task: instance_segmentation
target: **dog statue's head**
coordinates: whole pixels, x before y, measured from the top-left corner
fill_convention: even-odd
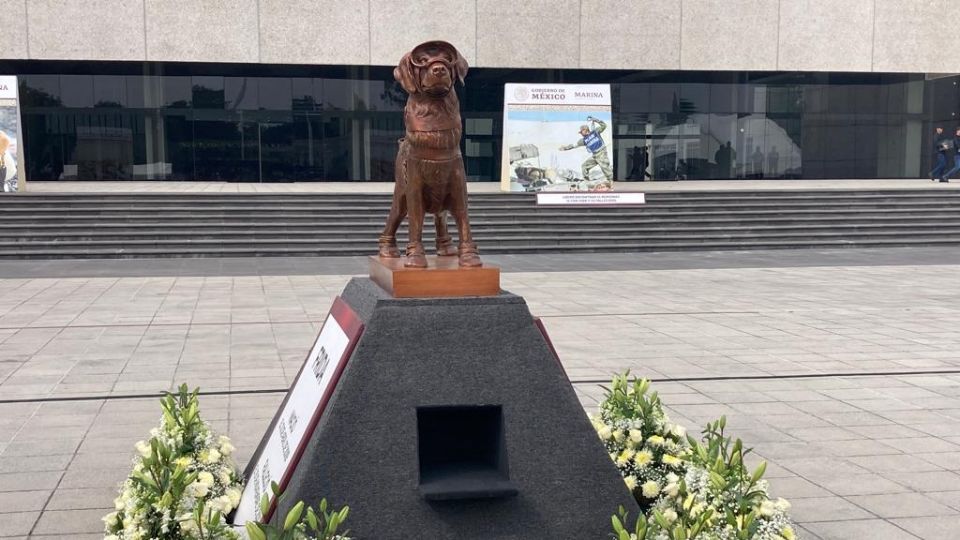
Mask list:
[[[412,51],[404,55],[394,70],[394,77],[409,94],[425,93],[430,96],[439,97],[445,96],[452,90],[455,80],[459,79],[462,85],[469,66],[466,61],[459,53],[453,45],[443,41],[429,41],[416,46]]]

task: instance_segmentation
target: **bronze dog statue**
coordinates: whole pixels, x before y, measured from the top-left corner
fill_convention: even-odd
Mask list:
[[[403,57],[394,71],[394,77],[409,95],[404,110],[405,137],[399,140],[393,200],[384,230],[379,239],[379,253],[381,257],[395,258],[401,256],[396,244],[396,232],[405,217],[409,217],[409,239],[404,266],[422,268],[428,266],[421,239],[425,213],[434,214],[437,231],[437,255],[442,256],[459,255],[459,266],[474,267],[482,265],[476,246],[472,239],[467,212],[467,193],[464,167],[460,149],[462,130],[458,99],[454,87],[457,78],[463,84],[468,68],[467,62],[451,44],[441,41],[430,41],[417,46]],[[459,245],[455,251],[446,226],[446,212],[452,213],[457,225]]]

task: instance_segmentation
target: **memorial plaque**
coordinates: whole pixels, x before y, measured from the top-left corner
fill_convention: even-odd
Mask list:
[[[305,444],[309,441],[358,339],[364,326],[350,307],[338,297],[324,323],[313,346],[288,393],[245,471],[247,483],[234,517],[234,523],[242,524],[248,521],[268,521],[276,504],[270,487],[275,481],[281,488],[285,487],[302,454]],[[271,505],[267,515],[261,517],[259,502],[265,493],[271,498]]]

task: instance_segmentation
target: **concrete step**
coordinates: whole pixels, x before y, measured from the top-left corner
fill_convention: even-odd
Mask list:
[[[673,242],[657,244],[622,242],[585,243],[569,244],[558,250],[556,246],[491,247],[482,249],[482,254],[501,254],[601,252],[650,252],[699,250],[806,249],[904,247],[960,247],[960,238],[894,239],[870,239],[858,241],[844,240],[745,241],[736,243],[724,242]],[[171,257],[236,257],[269,256],[353,256],[373,255],[374,251],[355,247],[312,249],[273,246],[228,248],[198,247],[193,246],[184,248],[154,247],[100,248],[78,248],[57,250],[31,249],[14,252],[9,250],[0,250],[0,259],[57,259]]]
[[[644,227],[694,226],[707,227],[741,226],[752,227],[768,225],[774,226],[899,224],[946,224],[960,222],[960,212],[947,213],[921,213],[902,215],[896,213],[856,214],[839,213],[828,216],[787,215],[737,216],[733,217],[693,215],[682,219],[664,220],[658,216],[636,215],[595,216],[590,219],[559,218],[544,220],[536,216],[515,216],[513,220],[489,219],[486,215],[471,218],[471,227],[521,226],[525,229],[567,230],[571,228]],[[157,220],[141,220],[135,221],[88,218],[66,219],[53,221],[38,219],[12,219],[0,220],[5,232],[94,230],[129,232],[152,230],[208,230],[212,231],[255,230],[381,230],[384,224],[382,216],[367,219],[335,218],[326,216],[283,219],[261,223],[231,219],[161,221]],[[432,217],[427,217],[427,224],[432,227]]]
[[[746,227],[738,225],[714,226],[702,226],[686,224],[666,224],[639,226],[619,226],[587,224],[565,227],[541,225],[537,227],[502,226],[475,224],[472,228],[475,238],[499,237],[508,238],[518,237],[530,241],[559,238],[596,237],[618,238],[628,235],[658,235],[662,234],[685,235],[758,235],[771,233],[848,234],[852,233],[903,234],[931,231],[960,233],[960,218],[946,222],[912,223],[792,224],[765,224]],[[341,228],[279,227],[266,226],[256,227],[246,225],[232,228],[202,227],[156,227],[130,230],[77,228],[66,230],[59,228],[40,230],[28,228],[5,228],[4,232],[9,240],[18,242],[122,240],[184,240],[206,239],[233,240],[239,239],[266,240],[307,239],[325,237],[361,242],[378,236],[382,228],[376,226]],[[402,238],[407,232],[404,226],[399,233]],[[456,236],[456,228],[450,227],[451,235]],[[432,224],[425,229],[432,235]]]
[[[863,192],[853,191],[652,193],[643,207],[539,208],[530,194],[471,194],[471,225],[483,253],[520,253],[705,249],[768,249],[778,247],[813,247],[887,245],[960,245],[960,191],[882,191]],[[355,255],[372,254],[390,204],[390,194],[118,194],[29,194],[0,198],[0,258],[187,256]],[[428,218],[424,242],[433,244],[433,220]],[[405,243],[405,231],[402,227],[398,241]]]

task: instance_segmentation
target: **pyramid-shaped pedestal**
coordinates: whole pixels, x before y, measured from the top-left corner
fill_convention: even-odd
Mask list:
[[[354,278],[340,296],[363,321],[364,330],[290,480],[274,518],[275,522],[299,499],[315,505],[323,496],[334,506],[350,505],[347,527],[355,538],[366,540],[413,539],[495,539],[594,540],[608,537],[611,516],[620,504],[635,511],[636,505],[590,424],[571,385],[521,297],[502,291],[498,296],[397,300],[366,278]]]

